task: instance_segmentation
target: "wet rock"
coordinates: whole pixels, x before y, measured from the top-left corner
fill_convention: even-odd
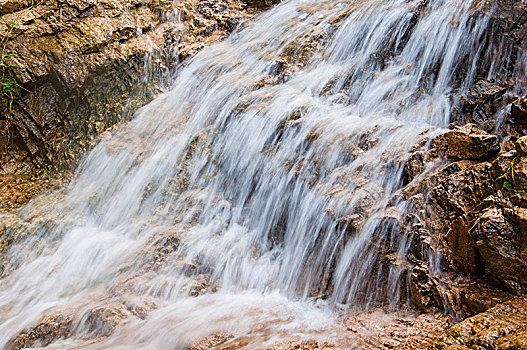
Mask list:
[[[451,257],[460,271],[475,275],[481,275],[483,268],[483,261],[477,249],[476,242],[476,238],[466,217],[460,216],[452,221],[448,232],[446,236],[446,240],[450,249]]]
[[[413,304],[420,310],[424,312],[436,307],[439,307],[441,299],[433,280],[431,279],[427,269],[421,266],[417,266],[411,271],[409,290],[410,288],[410,298]]]
[[[468,124],[461,127],[457,127],[454,129],[433,139],[432,143],[432,147],[440,150],[445,155],[450,158],[457,159],[477,159],[489,157],[495,154],[500,150],[498,137],[487,133],[479,129],[474,124]]]
[[[524,171],[523,157],[517,157],[522,152],[524,139],[516,142],[516,150],[501,153],[491,159],[483,158],[460,160],[429,170],[429,176],[412,184],[406,196],[413,201],[414,220],[410,230],[415,236],[408,259],[418,266],[412,272],[410,279],[411,301],[421,310],[438,307],[453,311],[458,317],[463,318],[482,311],[510,297],[510,293],[518,295],[525,292],[526,265],[525,210],[527,202],[523,197]],[[446,154],[450,144],[445,135],[433,141],[429,153]],[[441,255],[442,273],[431,273],[427,264],[422,264],[439,251]],[[473,132],[473,124],[451,131],[454,137],[462,133],[462,139]],[[459,282],[458,274],[466,274],[471,282]],[[418,196],[408,197],[411,193],[425,192],[420,200]],[[475,135],[489,135],[476,130]],[[476,284],[475,275],[483,278]],[[481,287],[490,283],[492,286]],[[469,130],[464,132],[459,129]]]
[[[501,210],[495,207],[491,207],[485,211],[479,220],[477,227],[477,245],[480,253],[485,262],[485,274],[494,285],[517,295],[524,293],[527,289],[527,260],[525,255],[518,243],[514,238],[515,233],[508,221],[504,216]]]
[[[88,331],[98,336],[104,336],[110,334],[116,326],[129,317],[133,316],[133,313],[123,304],[117,304],[115,305],[108,305],[95,308],[89,311],[85,319],[84,324]]]
[[[265,348],[265,350],[329,350],[340,349],[341,347],[335,345],[330,343],[312,340],[310,341],[293,341],[286,343],[282,343],[274,345],[275,346]],[[232,348],[220,348],[226,350]]]
[[[137,108],[147,102],[165,87],[166,79],[181,61],[195,54],[202,48],[226,37],[238,24],[254,15],[255,10],[239,0],[201,1],[194,0],[176,1],[170,0],[122,3],[111,0],[76,0],[61,2],[46,0],[35,3],[22,0],[1,0],[0,5],[0,34],[6,39],[4,53],[14,53],[4,58],[11,68],[5,72],[17,82],[17,89],[9,103],[9,109],[5,101],[0,104],[0,170],[2,174],[19,173],[24,169],[23,164],[31,164],[31,169],[26,169],[24,174],[33,174],[42,168],[65,169],[75,166],[84,152],[94,145],[99,134],[120,121],[130,119]]]
[[[193,284],[190,288],[189,295],[193,297],[197,297],[200,295],[205,294],[209,292],[215,292],[217,289],[217,285],[215,285],[211,286],[210,279],[211,278],[206,278],[208,279],[197,280],[199,281],[194,281]]]
[[[426,153],[422,150],[417,150],[419,151],[412,152],[405,165],[404,176],[407,177],[407,182],[409,182],[421,173],[422,173],[425,167],[425,163],[424,161]]]
[[[389,235],[394,235],[401,231],[402,227],[402,221],[403,219],[401,211],[396,207],[388,207],[385,211],[380,214],[377,220],[378,220],[376,226],[385,233]]]
[[[474,279],[466,282],[462,282],[456,285],[456,288],[459,292],[459,301],[463,307],[462,311],[465,317],[468,316],[472,316],[485,311],[495,306],[500,303],[513,298],[512,295],[499,289],[486,284],[482,279]]]
[[[467,346],[472,349],[493,349],[508,350],[523,349],[527,348],[527,297],[519,297],[502,303],[488,310],[473,317],[467,319],[449,329],[444,339],[440,344],[440,348],[455,349],[453,346]]]
[[[228,341],[234,338],[233,334],[223,333],[215,333],[203,339],[188,346],[186,350],[205,350],[215,348]]]
[[[517,190],[521,190],[525,191],[527,188],[527,158],[525,157],[520,158],[522,159],[518,158],[514,161],[511,162],[510,176],[512,181],[511,183]]]
[[[69,175],[70,174],[65,173],[61,176],[51,176],[47,173],[41,173],[40,176],[36,174],[32,176],[28,174],[8,174],[0,175],[0,213],[6,212],[18,207],[26,203],[35,195],[44,191],[58,188],[64,184]]]
[[[0,279],[7,276],[24,262],[31,250],[37,247],[43,248],[48,244],[54,244],[43,239],[51,227],[55,227],[59,221],[64,219],[63,215],[49,210],[49,207],[55,206],[63,198],[61,193],[56,192],[48,195],[35,198],[34,203],[35,207],[41,206],[33,212],[31,216],[23,215],[22,213],[13,211],[0,214]],[[23,243],[19,247],[20,255],[16,255],[10,254],[9,248],[18,243]],[[28,238],[34,236],[35,232],[39,232],[41,236],[33,240],[29,246],[23,244]]]
[[[523,157],[527,156],[527,136],[523,136],[516,141],[515,146],[517,153],[517,154],[519,157]]]
[[[364,215],[361,213],[355,213],[345,216],[345,217],[338,220],[337,221],[338,224],[345,228],[346,236],[350,237],[359,232],[363,225],[364,221]]]
[[[518,160],[516,151],[514,150],[508,152],[500,154],[492,163],[491,173],[493,178],[497,180],[497,189],[502,189],[505,181],[512,182],[511,173],[514,165]]]
[[[0,15],[2,15],[14,12],[20,10],[29,6],[30,2],[29,0],[1,0],[0,3]]]
[[[0,223],[0,279],[4,278],[7,275],[13,270],[13,265],[9,256],[8,250],[11,245],[18,240],[19,236],[21,235],[19,231],[23,231],[23,226],[19,222],[21,221],[20,217],[12,213],[2,214],[2,220]]]
[[[496,123],[494,116],[499,109],[504,106],[503,97],[507,90],[507,85],[501,82],[481,80],[471,86],[467,92],[459,95],[458,107],[455,107],[451,119],[451,127],[464,125],[468,123],[472,123],[481,129],[487,132],[494,131]]]
[[[527,125],[527,96],[522,96],[524,97],[519,97],[512,103],[511,108],[510,115],[515,124],[523,125]]]
[[[470,348],[464,345],[454,344],[456,345],[450,345],[443,349],[446,350],[471,350]]]
[[[436,174],[432,175],[427,184],[435,198],[442,208],[453,216],[466,214],[478,208],[481,204],[481,200],[487,197],[493,193],[493,189],[488,182],[491,178],[491,164],[487,162],[475,163],[474,164],[468,163],[457,162],[451,164]]]
[[[348,331],[354,339],[351,346],[338,346],[337,349],[358,349],[362,350],[375,349],[401,349],[406,350],[429,349],[440,340],[444,334],[444,330],[451,325],[449,318],[440,313],[432,313],[419,315],[411,311],[403,309],[402,311],[396,312],[387,308],[381,308],[377,307],[363,312],[355,313],[346,319],[346,326]]]
[[[158,239],[153,245],[155,248],[153,259],[151,263],[152,268],[158,267],[173,253],[177,250],[180,244],[180,239],[177,233],[172,233],[166,235]]]
[[[513,225],[514,229],[515,235],[514,239],[519,243],[521,247],[527,248],[527,208],[515,206],[511,207],[504,208],[504,214],[508,221]]]
[[[25,348],[30,348],[42,346],[43,347],[48,345],[59,338],[66,337],[70,334],[73,319],[73,315],[56,315],[52,316],[49,316],[39,321],[37,325],[29,329],[24,331],[20,334],[8,345],[8,349],[18,350]]]
[[[281,2],[281,0],[242,0],[250,6],[254,7],[258,9],[266,9],[277,3]]]

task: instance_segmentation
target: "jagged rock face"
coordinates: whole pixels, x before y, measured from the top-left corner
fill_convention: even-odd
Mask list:
[[[511,117],[515,124],[521,125],[525,128],[527,125],[527,97],[523,96],[524,97],[519,97],[515,100],[514,101],[511,106]]]
[[[11,90],[2,93],[2,108],[5,115],[0,122],[1,135],[2,165],[4,173],[27,173],[32,171],[26,166],[21,166],[25,160],[38,167],[43,165],[66,166],[79,159],[79,155],[93,145],[95,136],[117,122],[131,117],[136,108],[150,100],[163,86],[163,78],[171,72],[181,60],[193,55],[204,46],[223,38],[235,29],[239,23],[253,14],[254,10],[237,0],[207,1],[188,0],[182,1],[117,2],[112,0],[95,1],[91,0],[56,2],[44,0],[38,3],[8,0],[1,3],[0,32],[4,45],[2,60],[11,66],[5,72],[17,83]]]
[[[483,80],[473,85],[466,93],[462,93],[459,97],[459,107],[454,109],[451,119],[452,126],[463,125],[467,123],[473,123],[477,125],[486,132],[492,132],[496,125],[496,120],[488,117],[493,115],[501,108],[501,98],[505,95],[507,88],[501,84]]]
[[[525,247],[514,237],[524,234],[522,231],[515,231],[504,216],[502,210],[495,207],[491,207],[485,211],[479,220],[477,235],[477,247],[485,263],[485,275],[495,284],[516,294],[521,294],[525,291],[527,278],[527,262],[524,251]],[[512,210],[508,208],[503,210]]]
[[[524,111],[524,104],[525,98],[520,95],[527,93],[525,83],[522,79],[514,79],[506,81],[498,80],[482,80],[477,82],[465,92],[456,97],[457,102],[454,106],[451,118],[451,128],[462,126],[468,123],[472,123],[484,131],[490,133],[496,133],[501,137],[513,136],[515,138],[523,136],[527,131],[526,127],[527,123]],[[509,105],[510,112],[503,114],[504,108]],[[519,90],[515,93],[511,93],[515,89]]]
[[[515,150],[496,155],[497,137],[476,129],[473,124],[462,128],[457,128],[435,138],[431,143],[433,148],[427,151],[423,158],[447,157],[452,160],[420,182],[419,190],[428,193],[427,201],[418,202],[416,208],[425,207],[429,214],[420,214],[426,229],[422,232],[416,231],[420,242],[427,239],[435,243],[431,249],[441,252],[444,268],[476,277],[483,277],[487,282],[500,289],[516,295],[525,293],[526,270],[525,202],[525,170],[524,159],[517,154],[523,154],[524,139],[517,140]],[[413,290],[412,300],[424,310],[431,306],[443,304],[439,285],[439,281],[420,269],[412,272]],[[423,305],[421,294],[430,300]],[[453,299],[460,298],[459,289],[453,293],[459,295]],[[409,162],[415,161],[415,157],[410,157]]]
[[[0,104],[0,174],[24,174],[28,179],[17,178],[16,184],[0,177],[0,185],[4,188],[0,197],[0,211],[5,211],[23,204],[37,192],[57,185],[57,167],[61,172],[60,177],[71,177],[62,170],[73,169],[84,153],[94,145],[98,135],[116,123],[130,119],[137,108],[149,101],[169,83],[171,74],[181,62],[194,55],[205,46],[224,38],[246,19],[252,17],[262,4],[246,4],[240,0],[203,1],[193,0],[178,1],[118,2],[111,0],[96,1],[90,0],[55,2],[46,0],[36,3],[28,1],[7,0],[0,3],[0,34],[3,44],[1,73],[3,86]]]
[[[481,12],[490,13],[489,23],[491,30],[486,37],[480,40],[487,40],[489,47],[487,53],[478,63],[481,68],[478,73],[475,81],[491,78],[496,82],[504,77],[511,79],[506,83],[512,83],[517,86],[518,80],[524,80],[526,72],[523,63],[525,52],[525,43],[527,31],[527,10],[523,1],[519,0],[494,0],[490,1],[478,1],[476,6],[482,3]],[[499,62],[492,66],[491,61],[491,57],[499,56]],[[508,79],[503,79],[502,85]],[[525,81],[522,86],[525,87]]]
[[[415,214],[419,217],[421,229],[415,230],[418,246],[425,247],[425,254],[413,251],[409,259],[416,265],[411,271],[410,284],[410,298],[422,311],[437,307],[455,310],[462,318],[481,312],[514,295],[525,294],[527,277],[527,259],[526,212],[527,202],[525,190],[527,183],[525,159],[525,136],[518,138],[510,136],[500,142],[496,136],[479,129],[473,124],[466,124],[433,138],[428,149],[416,146],[413,154],[409,156],[406,167],[410,179],[418,179],[409,185],[406,194],[418,209]],[[454,272],[440,274],[434,273],[421,263],[437,252],[441,253],[443,270]],[[443,157],[447,163],[422,178],[418,178],[425,167],[425,162]],[[506,109],[499,95],[494,95],[495,100],[489,99],[487,103],[495,103]],[[457,277],[460,273],[473,282],[466,284]],[[425,196],[413,196],[416,191],[423,192]]]
[[[405,172],[409,182],[413,179],[405,195],[414,202],[421,227],[415,231],[417,246],[409,260],[416,263],[410,282],[414,292],[411,299],[423,310],[427,309],[426,304],[456,311],[461,318],[481,312],[513,294],[518,295],[525,293],[525,230],[523,218],[526,205],[525,193],[526,119],[525,108],[526,88],[524,60],[527,34],[527,9],[522,1],[486,1],[480,9],[489,14],[490,31],[482,38],[488,45],[487,55],[482,56],[472,85],[462,86],[451,95],[452,109],[449,131],[432,139],[429,147],[418,144],[406,162]],[[420,263],[434,254],[440,254],[443,274],[439,276]],[[446,164],[438,169],[427,169],[427,163],[438,158],[446,160]],[[490,52],[500,53],[500,61],[492,68],[490,64]],[[460,273],[472,283],[458,282]],[[420,191],[424,196],[415,196]]]

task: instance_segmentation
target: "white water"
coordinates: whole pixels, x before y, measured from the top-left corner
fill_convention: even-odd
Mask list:
[[[402,185],[401,176],[406,156],[420,134],[427,130],[438,132],[448,124],[450,109],[449,95],[455,75],[468,77],[462,83],[467,87],[474,78],[476,64],[459,64],[464,56],[469,63],[478,59],[478,42],[488,23],[484,17],[470,17],[471,0],[431,0],[415,24],[412,13],[420,1],[394,0],[345,1],[295,0],[276,6],[230,38],[201,52],[179,72],[171,90],[143,108],[132,122],[101,142],[88,156],[59,203],[45,209],[34,204],[25,210],[30,218],[43,211],[57,220],[48,226],[35,224],[27,229],[30,238],[9,250],[18,268],[0,282],[0,345],[5,346],[21,331],[46,315],[67,313],[75,315],[74,330],[69,339],[56,342],[56,348],[72,348],[102,335],[104,327],[90,321],[91,310],[126,306],[125,319],[108,337],[88,348],[132,349],[136,348],[179,349],[216,331],[251,337],[250,347],[263,347],[285,339],[316,337],[327,341],[337,340],[334,306],[363,307],[388,300],[396,306],[400,293],[400,271],[391,270],[385,278],[379,260],[379,248],[404,256],[412,238],[385,221],[386,212],[404,211],[407,203],[393,198]],[[256,83],[281,69],[278,61],[297,43],[313,41],[321,39],[313,58],[291,68],[289,74],[275,84],[256,88]],[[353,232],[339,221],[355,213],[357,231]],[[208,290],[196,297],[200,283]],[[383,61],[372,58],[391,51]]]

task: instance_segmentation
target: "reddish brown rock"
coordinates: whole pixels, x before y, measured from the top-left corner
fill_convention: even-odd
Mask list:
[[[449,165],[436,174],[432,175],[430,180],[425,182],[430,189],[434,197],[444,210],[451,213],[451,217],[467,214],[477,209],[480,205],[482,200],[490,195],[494,192],[491,186],[489,186],[489,180],[492,179],[491,168],[492,164],[487,162],[475,163],[465,163],[457,162]]]
[[[460,271],[475,275],[480,275],[482,271],[482,260],[477,249],[476,242],[476,238],[466,217],[460,216],[453,220],[446,236],[446,240],[450,249],[452,259],[456,264]]]
[[[188,346],[187,350],[205,350],[215,348],[228,341],[235,337],[231,334],[225,333],[215,333],[203,339]]]
[[[118,304],[114,305],[108,305],[95,308],[89,311],[88,315],[86,316],[85,325],[90,332],[99,336],[104,336],[110,334],[117,325],[127,318],[131,317],[133,315],[131,311],[126,308],[124,304]]]
[[[506,105],[505,95],[509,86],[503,82],[480,80],[471,86],[466,92],[459,95],[459,100],[457,104],[453,109],[451,120],[451,126],[461,126],[471,122],[479,128],[489,133],[494,131],[496,126],[496,118],[493,117],[499,109]]]
[[[512,103],[510,113],[511,117],[515,124],[526,125],[527,125],[527,96],[522,96],[524,97],[519,97]]]
[[[457,127],[453,130],[449,131],[444,134],[437,136],[432,142],[432,148],[438,148],[447,157],[455,159],[478,159],[492,156],[500,150],[498,137],[487,133],[477,128],[472,124],[468,124],[461,127]]]
[[[511,350],[527,349],[527,297],[520,297],[502,303],[486,311],[468,319],[450,328],[439,348],[456,349],[455,346],[467,346],[471,349],[488,349]]]
[[[463,309],[463,317],[472,316],[485,311],[495,306],[500,303],[513,298],[512,295],[500,289],[491,286],[485,283],[485,281],[480,279],[473,279],[465,282],[461,282],[455,286],[455,289],[459,291],[459,300]]]
[[[485,262],[485,274],[494,285],[517,295],[520,295],[527,290],[527,260],[525,260],[518,242],[513,238],[515,234],[513,229],[504,216],[501,210],[495,207],[491,207],[485,211],[479,220],[477,228],[477,235],[478,239],[477,243],[478,249]]]
[[[36,2],[21,0],[1,0],[0,5],[0,34],[4,39],[2,75],[4,80],[1,84],[14,82],[11,89],[4,90],[0,104],[0,174],[34,174],[44,168],[50,173],[74,167],[84,152],[93,146],[99,134],[120,121],[131,118],[136,109],[153,98],[167,84],[165,80],[180,62],[195,54],[204,47],[225,38],[238,24],[254,15],[256,10],[240,0],[201,1],[197,0],[162,0],[121,2],[112,0],[69,0],[65,2],[46,0]],[[9,208],[25,202],[28,198],[13,198],[4,206]],[[27,194],[30,198],[33,192],[27,190]]]
[[[410,298],[414,305],[420,310],[424,312],[432,309],[432,308],[441,306],[440,302],[441,298],[439,294],[438,289],[434,282],[431,278],[426,268],[421,266],[416,266],[411,273],[409,286],[410,292]]]

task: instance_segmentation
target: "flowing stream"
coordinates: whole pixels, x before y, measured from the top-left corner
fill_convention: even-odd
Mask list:
[[[133,121],[103,138],[82,164],[68,188],[61,193],[53,205],[38,200],[24,209],[27,220],[25,240],[13,245],[9,252],[14,270],[0,282],[0,346],[7,347],[19,333],[48,315],[71,315],[69,336],[52,344],[48,348],[178,349],[218,331],[249,338],[245,347],[262,348],[287,339],[317,337],[330,342],[338,338],[337,311],[389,303],[396,306],[401,298],[401,270],[382,266],[378,250],[404,257],[413,237],[398,229],[397,216],[409,209],[398,193],[404,184],[402,173],[407,156],[420,136],[441,133],[449,122],[451,103],[448,95],[456,88],[466,88],[475,80],[477,63],[484,53],[479,45],[488,25],[488,17],[474,14],[472,1],[456,0],[413,1],[409,0],[291,0],[274,7],[223,41],[205,49],[179,70],[170,90],[140,110]]]

